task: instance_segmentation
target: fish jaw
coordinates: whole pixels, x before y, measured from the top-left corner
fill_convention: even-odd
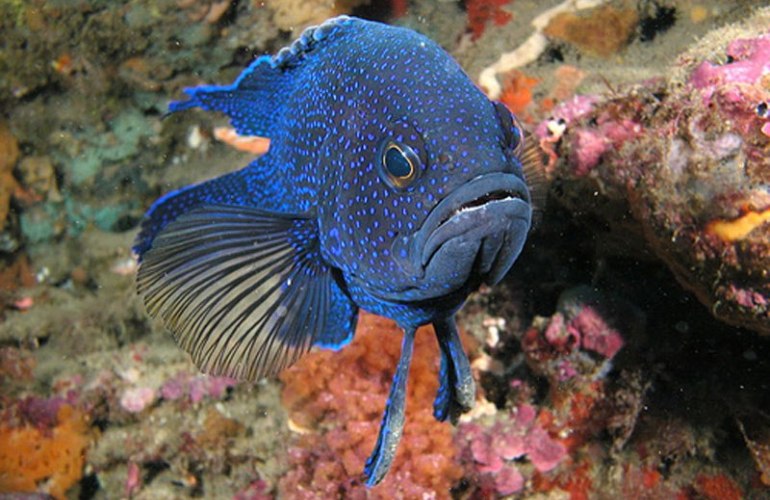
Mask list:
[[[411,234],[398,237],[393,244],[392,253],[398,264],[405,274],[416,278],[416,285],[411,290],[398,292],[403,299],[405,291],[411,300],[430,300],[463,288],[476,278],[479,283],[495,284],[504,276],[522,249],[531,221],[531,210],[528,190],[523,180],[515,174],[503,173],[492,173],[477,177],[457,188],[434,207],[418,231]]]

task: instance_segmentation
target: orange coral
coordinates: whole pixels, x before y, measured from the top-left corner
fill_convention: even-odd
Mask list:
[[[326,493],[337,495],[344,491],[346,496],[366,493],[360,478],[365,459],[373,447],[391,379],[400,353],[400,329],[391,321],[364,312],[360,317],[355,340],[339,352],[325,351],[312,352],[280,375],[284,385],[282,400],[296,426],[312,430],[310,434],[298,437],[289,453],[293,468],[281,481],[280,488],[284,495],[295,498]],[[452,438],[453,431],[451,425],[437,422],[432,415],[432,401],[437,389],[438,349],[431,329],[426,327],[417,332],[408,388],[406,426],[393,466],[383,482],[369,492],[372,498],[394,498],[419,496],[435,492],[439,498],[448,497],[451,486],[461,477],[462,471],[454,460],[456,452]]]
[[[85,457],[85,452],[90,439],[90,431],[84,414],[68,405],[64,405],[58,410],[56,427],[47,432],[30,425],[16,428],[0,425],[0,493],[19,492],[45,492],[56,498],[64,498],[67,490],[81,479]]]
[[[582,51],[603,57],[607,57],[621,50],[628,42],[633,34],[638,22],[638,15],[634,9],[617,9],[611,6],[603,6],[589,11],[582,16],[567,12],[555,16],[543,31],[547,36],[559,39],[574,45]]]
[[[508,76],[502,93],[500,99],[509,109],[513,114],[521,114],[532,101],[533,94],[532,91],[535,86],[540,83],[539,79],[527,75],[520,71],[514,70]]]
[[[749,209],[745,209],[743,214],[738,218],[731,220],[716,219],[710,222],[706,227],[706,231],[714,234],[724,241],[730,243],[744,239],[755,229],[770,221],[770,208],[759,211],[753,211]]]

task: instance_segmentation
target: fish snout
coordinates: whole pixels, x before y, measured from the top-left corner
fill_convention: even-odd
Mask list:
[[[421,281],[426,295],[451,292],[464,286],[473,279],[490,284],[498,282],[506,273],[522,249],[531,222],[531,212],[528,189],[521,178],[511,173],[494,173],[480,176],[469,181],[450,193],[434,207],[419,230],[410,235],[399,236],[393,243],[392,254],[404,273]]]

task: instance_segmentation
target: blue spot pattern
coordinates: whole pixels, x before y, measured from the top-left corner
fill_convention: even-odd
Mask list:
[[[139,286],[150,311],[162,317],[182,346],[194,345],[197,364],[241,373],[247,363],[264,363],[268,368],[245,372],[261,375],[296,358],[312,344],[339,349],[350,340],[358,307],[395,319],[405,331],[402,354],[387,403],[377,443],[363,471],[367,485],[375,485],[385,476],[395,455],[404,420],[405,390],[415,328],[433,322],[441,349],[440,387],[433,410],[437,420],[454,419],[473,405],[475,388],[453,317],[468,295],[482,283],[494,284],[504,276],[520,252],[530,226],[531,208],[519,158],[522,136],[505,107],[486,98],[449,55],[428,38],[407,29],[342,16],[306,30],[299,39],[273,57],[259,57],[231,85],[206,85],[187,90],[188,100],[171,103],[171,112],[197,107],[227,114],[238,133],[270,137],[270,151],[240,171],[165,195],[149,209],[134,247],[140,257]],[[302,334],[285,330],[285,317],[301,316]],[[206,277],[181,285],[185,265]],[[260,254],[248,257],[248,235],[253,234]],[[217,283],[224,282],[213,294],[195,283]],[[190,325],[186,315],[204,319],[203,325]],[[244,271],[244,261],[257,270],[256,278]],[[260,231],[270,233],[266,243],[260,244]],[[298,220],[292,227],[281,221]],[[210,256],[200,248],[213,248]]]

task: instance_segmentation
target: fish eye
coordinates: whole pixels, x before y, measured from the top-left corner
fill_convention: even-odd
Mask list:
[[[523,149],[523,130],[519,121],[508,109],[505,105],[499,102],[495,102],[494,104],[497,115],[503,131],[503,146],[512,151],[514,155],[520,155]]]
[[[410,146],[404,144],[388,141],[382,149],[381,160],[381,175],[388,184],[395,188],[406,188],[416,179],[420,162],[419,158]]]

